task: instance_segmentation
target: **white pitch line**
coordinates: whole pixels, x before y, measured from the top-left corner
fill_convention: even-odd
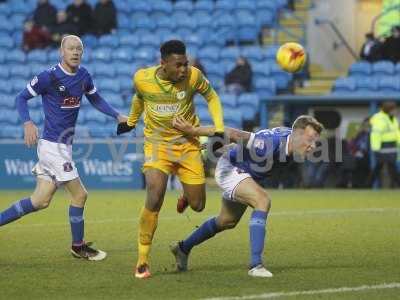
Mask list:
[[[359,213],[400,213],[400,208],[357,208],[355,209],[328,209],[306,210],[295,210],[283,211],[271,212],[270,216],[274,217],[289,216],[295,216],[322,215],[337,215]],[[124,223],[137,222],[139,217],[133,217],[131,218],[114,218],[99,220],[89,220],[85,219],[85,224],[95,224],[118,223]],[[52,222],[54,223],[15,224],[12,225],[14,229],[18,228],[31,227],[56,226],[65,226],[68,222]],[[169,215],[165,216],[160,216],[160,221],[172,221],[186,219],[186,215]],[[191,215],[187,218],[190,220],[204,219],[206,217],[200,213],[195,215]]]
[[[204,298],[200,300],[237,300],[260,299],[267,299],[284,297],[299,296],[305,295],[326,294],[336,293],[355,292],[368,290],[372,290],[393,289],[400,288],[400,283],[395,282],[393,283],[385,283],[377,285],[365,285],[354,287],[345,287],[316,290],[295,291],[289,292],[279,292],[267,293],[255,295],[251,295],[228,297],[224,297]]]

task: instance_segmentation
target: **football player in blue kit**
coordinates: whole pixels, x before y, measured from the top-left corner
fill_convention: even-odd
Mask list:
[[[101,97],[94,86],[91,76],[85,68],[80,65],[83,52],[83,45],[80,38],[70,34],[62,39],[60,47],[61,62],[47,70],[34,77],[22,92],[16,98],[17,109],[24,128],[24,137],[26,145],[30,147],[37,143],[38,162],[32,171],[37,177],[36,187],[31,196],[18,201],[0,213],[0,227],[20,218],[25,215],[48,207],[58,187],[63,185],[71,196],[71,202],[69,208],[69,217],[72,235],[71,253],[74,257],[94,261],[103,260],[107,254],[103,251],[94,249],[84,239],[84,219],[83,214],[85,204],[88,194],[80,179],[72,157],[72,145],[75,127],[83,94],[97,110],[115,119],[120,123],[127,121],[127,117],[120,114]],[[30,118],[27,101],[41,94],[45,119],[43,132],[39,140],[38,129]]]
[[[251,261],[250,261],[248,275],[255,277],[273,277],[272,273],[265,268],[262,258],[266,233],[266,223],[271,204],[271,198],[258,182],[266,178],[276,176],[281,168],[285,168],[297,157],[303,157],[314,150],[316,142],[320,135],[323,127],[314,117],[304,115],[298,117],[294,122],[292,128],[279,127],[271,129],[265,129],[252,133],[231,128],[226,128],[225,132],[227,136],[234,144],[227,146],[223,154],[218,161],[215,172],[215,178],[217,183],[222,190],[222,205],[219,215],[209,219],[182,241],[170,244],[170,250],[175,257],[178,271],[186,271],[189,255],[193,247],[209,239],[221,231],[234,228],[241,218],[248,206],[253,208],[249,224]],[[174,121],[174,127],[182,131],[189,136],[212,136],[214,132],[213,127],[194,127],[178,116]]]

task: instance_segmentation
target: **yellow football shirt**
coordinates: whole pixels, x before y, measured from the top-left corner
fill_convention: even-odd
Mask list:
[[[222,107],[218,96],[208,81],[198,69],[194,67],[189,67],[189,73],[185,80],[176,83],[160,79],[156,74],[160,66],[156,66],[138,70],[134,76],[133,82],[136,92],[132,101],[132,105],[128,121],[128,126],[135,126],[143,112],[145,125],[144,134],[147,141],[155,141],[172,142],[178,140],[183,136],[181,132],[172,127],[172,122],[173,118],[178,115],[183,117],[195,126],[199,126],[199,120],[195,113],[193,98],[196,93],[200,93],[205,98],[208,103],[210,113],[215,125],[216,131],[223,132],[224,129]]]

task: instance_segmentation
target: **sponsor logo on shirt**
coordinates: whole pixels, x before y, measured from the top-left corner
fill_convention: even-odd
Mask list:
[[[78,97],[73,96],[62,99],[61,108],[66,109],[68,109],[80,107],[80,98]],[[60,87],[61,89],[61,86]]]
[[[173,114],[177,112],[178,112],[179,108],[180,108],[180,104],[157,104],[154,106],[156,111],[161,114]]]

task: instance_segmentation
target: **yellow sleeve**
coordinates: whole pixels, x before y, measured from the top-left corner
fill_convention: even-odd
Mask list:
[[[138,79],[140,72],[139,70],[135,75],[133,81],[133,85],[135,89],[136,92],[132,99],[131,109],[128,117],[128,121],[127,122],[128,126],[135,126],[139,120],[142,113],[143,113],[144,109],[144,103],[142,95],[140,93],[138,85]]]
[[[221,103],[219,97],[209,82],[200,71],[196,69],[198,73],[197,80],[195,86],[196,91],[202,95],[206,100],[208,104],[208,108],[211,116],[213,120],[215,128],[215,132],[224,132],[223,112]]]
[[[375,116],[373,117],[372,117],[370,122],[371,126],[370,142],[371,150],[375,152],[380,150],[381,148],[381,137],[383,130],[382,126],[381,125],[380,119]]]
[[[137,122],[139,121],[140,117],[143,112],[144,108],[144,103],[142,98],[136,94],[132,97],[132,103],[131,108],[127,122],[128,126],[136,126]]]

